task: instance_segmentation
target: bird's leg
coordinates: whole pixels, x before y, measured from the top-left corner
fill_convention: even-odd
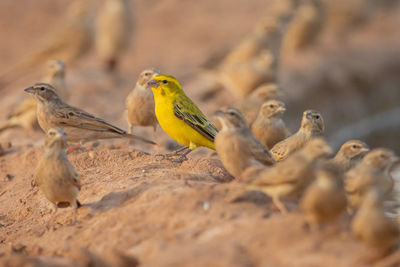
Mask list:
[[[76,224],[77,220],[77,210],[78,206],[75,200],[74,204],[75,203],[73,206],[73,214],[74,218],[72,224]]]
[[[161,156],[164,158],[162,159],[167,159],[174,162],[182,162],[188,159],[186,157],[192,150],[188,147],[185,146],[176,150],[173,152],[165,154],[158,154],[155,156]],[[176,157],[179,156],[179,158],[175,159],[172,157]],[[184,153],[181,153],[182,152]]]
[[[54,205],[54,210],[52,215],[46,224],[47,231],[48,230],[50,229],[50,224],[54,219],[58,209],[57,205]]]
[[[278,196],[273,196],[272,200],[273,202],[281,212],[281,213],[286,214],[287,212],[287,210],[285,206],[280,200]]]

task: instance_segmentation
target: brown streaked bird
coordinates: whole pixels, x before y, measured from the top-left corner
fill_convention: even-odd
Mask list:
[[[91,16],[90,18],[91,7],[88,1],[82,1],[78,0],[72,2],[67,9],[66,20],[64,21],[57,27],[55,32],[52,32],[44,38],[32,52],[22,58],[19,62],[4,73],[0,74],[0,79],[3,84],[6,84],[14,80],[23,75],[26,71],[51,59],[57,58],[67,63],[68,64],[84,55],[93,45],[93,32],[91,24]]]
[[[331,163],[343,172],[346,172],[358,164],[361,160],[364,155],[370,150],[367,144],[359,140],[349,140],[342,145],[337,153],[334,158],[330,159],[329,162]]]
[[[241,113],[238,109],[231,107],[227,107],[217,111],[216,114],[222,125],[221,131],[216,135],[214,143],[217,152],[224,166],[230,174],[237,178],[247,168],[253,165],[273,165],[274,161],[267,148],[256,138],[252,134],[250,129]]]
[[[130,12],[130,0],[106,0],[102,6],[96,19],[96,25],[95,42],[97,51],[100,57],[104,62],[107,70],[112,71],[114,70],[123,51],[128,47],[132,34],[132,16]]]
[[[260,109],[259,113],[251,128],[253,134],[269,149],[270,149],[277,143],[285,139],[292,134],[290,132],[287,128],[282,118],[285,111],[286,110],[285,105],[283,102],[276,100],[269,100],[262,105]]]
[[[258,86],[264,83],[276,82],[277,77],[276,64],[277,66],[276,58],[270,50],[265,49],[255,57],[247,62],[240,64],[225,65],[219,69],[218,74],[219,79],[224,87],[236,94],[239,97],[243,97],[248,95]]]
[[[100,118],[94,116],[81,109],[71,106],[63,102],[51,85],[43,83],[38,83],[24,90],[27,92],[34,95],[37,101],[37,116],[40,127],[45,131],[47,131],[51,128],[57,127],[61,128],[66,132],[68,142],[78,142],[82,144],[85,142],[99,139],[124,138],[136,139],[148,143],[154,144],[154,142],[138,136],[129,134],[125,131],[111,124]]]
[[[288,25],[284,35],[283,35],[280,52],[282,57],[286,58],[290,58],[293,54],[298,52],[314,43],[320,31],[323,19],[324,19],[323,15],[322,4],[320,1],[304,1],[297,8],[294,14],[293,18]]]
[[[241,111],[250,127],[256,119],[258,115],[260,108],[264,102],[270,100],[279,98],[283,96],[282,90],[274,83],[266,83],[257,87],[251,94],[240,101],[234,105]]]
[[[66,155],[65,150],[67,146],[65,132],[59,128],[52,128],[47,132],[47,136],[45,142],[44,152],[35,171],[35,182],[45,196],[54,206],[55,210],[47,224],[48,227],[55,216],[58,208],[63,208],[71,206],[74,210],[74,222],[76,222],[76,210],[81,205],[77,199],[78,194],[81,188],[80,178],[72,165]]]
[[[278,163],[273,167],[267,168],[253,179],[244,179],[250,181],[247,190],[255,190],[263,192],[271,197],[274,203],[282,213],[286,213],[287,209],[280,199],[281,197],[293,195],[297,196],[302,195],[303,192],[315,177],[314,170],[315,161],[320,158],[324,157],[331,153],[332,151],[328,144],[321,138],[313,138],[300,150],[293,154],[286,160]]]
[[[320,227],[324,223],[334,221],[346,208],[347,202],[342,175],[343,173],[329,165],[326,167],[323,165],[316,170],[316,179],[305,192],[300,203],[301,208],[305,214],[307,222],[313,227]]]
[[[324,130],[324,124],[322,116],[318,111],[312,110],[306,110],[303,114],[301,125],[299,129],[296,133],[276,144],[271,150],[272,155],[276,161],[280,161],[286,159],[289,155],[303,147],[310,139],[314,137],[321,136]]]
[[[32,129],[38,127],[36,112],[36,102],[35,98],[31,96],[26,96],[24,100],[11,111],[7,118],[7,121],[3,123],[0,127],[0,132],[7,129],[12,127],[16,127],[20,126],[26,129]],[[69,97],[69,92],[65,80],[65,65],[62,61],[55,59],[48,61],[46,69],[46,73],[42,79],[42,82],[50,84],[55,88],[57,92],[63,100],[67,100]]]
[[[151,80],[154,75],[160,74],[160,72],[153,68],[142,71],[136,84],[134,89],[130,92],[126,99],[125,105],[126,107],[126,117],[128,124],[128,133],[131,134],[134,126],[152,126],[155,133],[157,126],[157,119],[155,113],[155,106],[153,94],[152,89],[147,83]]]
[[[377,188],[370,188],[366,193],[359,210],[358,210],[351,223],[351,229],[354,236],[368,246],[374,249],[383,256],[390,252],[393,247],[398,243],[399,237],[399,225],[385,214],[383,205],[384,199],[384,194]]]
[[[385,148],[375,148],[365,155],[361,162],[352,169],[349,170],[345,175],[345,188],[349,203],[349,208],[353,210],[357,210],[363,201],[364,195],[370,188],[376,188],[382,191],[382,195],[385,199],[391,199],[394,186],[394,180],[390,174],[390,170],[393,165],[399,161],[399,157],[397,157],[393,151]]]

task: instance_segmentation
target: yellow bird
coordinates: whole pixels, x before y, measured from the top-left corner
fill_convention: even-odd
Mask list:
[[[182,154],[180,160],[185,160],[188,153],[200,146],[203,146],[215,150],[214,143],[214,139],[218,132],[216,128],[206,117],[191,99],[184,93],[180,84],[173,76],[162,74],[154,76],[148,83],[152,88],[155,104],[155,114],[160,125],[167,134],[178,142],[186,147],[175,152],[184,151],[188,148],[191,149]]]

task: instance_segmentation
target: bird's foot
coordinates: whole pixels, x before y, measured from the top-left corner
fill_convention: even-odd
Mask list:
[[[174,162],[181,163],[187,160],[188,160],[187,156],[192,150],[187,147],[183,147],[185,148],[181,148],[171,153],[163,154],[156,154],[156,156],[161,156],[163,160],[164,159]],[[184,153],[181,153],[182,152]]]

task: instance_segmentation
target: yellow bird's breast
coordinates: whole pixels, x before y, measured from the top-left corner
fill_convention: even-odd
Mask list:
[[[155,113],[158,121],[163,130],[172,138],[176,140],[180,144],[187,146],[192,149],[194,149],[199,146],[204,146],[214,150],[214,143],[209,140],[202,135],[181,119],[177,118],[174,113],[173,98],[159,96],[155,98]]]

